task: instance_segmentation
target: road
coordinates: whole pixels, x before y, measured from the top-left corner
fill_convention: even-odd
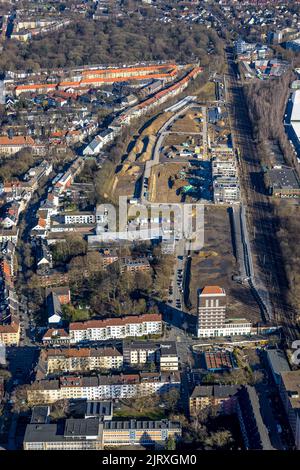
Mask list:
[[[252,126],[249,118],[248,110],[241,83],[237,80],[234,65],[232,53],[228,50],[227,54],[228,66],[228,73],[226,74],[228,109],[230,117],[234,146],[240,150],[239,167],[239,173],[242,191],[242,201],[247,209],[248,226],[253,257],[254,266],[263,275],[263,282],[270,294],[275,322],[282,325],[287,336],[292,341],[299,336],[294,323],[295,313],[285,302],[283,291],[288,288],[286,276],[284,272],[280,249],[276,236],[277,226],[270,199],[265,190],[261,165],[256,145],[252,137]]]

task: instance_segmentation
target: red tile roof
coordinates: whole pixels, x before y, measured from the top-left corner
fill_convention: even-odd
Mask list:
[[[225,296],[225,290],[222,288],[218,286],[205,286],[202,290],[201,295],[209,295],[220,294],[224,294]]]
[[[129,316],[118,318],[109,318],[102,320],[92,320],[84,322],[80,322],[70,323],[69,330],[83,330],[91,328],[103,328],[109,326],[114,326],[130,324],[135,324],[139,323],[140,324],[144,322],[149,322],[162,321],[162,317],[161,314],[143,314],[145,315],[133,316]]]

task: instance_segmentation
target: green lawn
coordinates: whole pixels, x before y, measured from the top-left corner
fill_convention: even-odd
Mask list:
[[[140,412],[134,408],[132,407],[122,406],[122,409],[118,410],[114,410],[114,418],[124,418],[141,419],[160,420],[166,418],[165,411],[164,409],[160,408],[152,408],[144,410]]]

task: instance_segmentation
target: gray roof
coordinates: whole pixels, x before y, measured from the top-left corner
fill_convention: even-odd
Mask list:
[[[254,450],[274,450],[271,444],[268,431],[263,421],[260,409],[259,399],[255,389],[253,386],[246,385],[246,386],[241,387],[238,394],[241,414],[247,434],[249,442],[249,449]]]
[[[168,356],[170,355],[177,356],[177,350],[176,343],[174,342],[162,342],[164,343],[160,343],[160,355],[163,356]]]
[[[48,406],[35,406],[32,410],[32,414],[30,423],[33,424],[45,424],[47,421],[48,417],[50,413],[50,407]]]
[[[96,418],[82,419],[67,419],[65,424],[64,437],[83,437],[87,436],[91,437],[94,436],[98,436],[99,432],[99,418],[95,417]]]
[[[51,292],[47,299],[47,304],[48,318],[52,317],[53,315],[57,315],[61,317],[62,317],[62,310],[60,302],[56,293],[52,292]]]
[[[57,441],[62,440],[62,434],[58,434],[58,428],[57,424],[28,424],[25,431],[24,442],[42,442]]]
[[[238,391],[240,387],[241,386],[235,385],[209,385],[207,386],[201,385],[195,387],[193,392],[191,396],[191,398],[203,397],[211,397],[213,396],[217,398],[224,398],[229,397],[235,395]]]
[[[269,170],[267,174],[269,178],[271,186],[275,189],[300,189],[299,182],[296,175],[295,171],[291,168],[282,168],[278,169],[274,168]]]
[[[103,426],[104,429],[133,429],[131,430],[138,429],[172,429],[181,428],[181,424],[178,422],[173,422],[168,420],[154,421],[138,421],[133,419],[126,421],[109,421],[104,423]]]
[[[279,374],[282,372],[286,372],[290,371],[290,367],[285,355],[286,354],[282,351],[277,349],[272,349],[274,350],[267,350],[267,356],[273,370],[275,374]]]
[[[108,401],[86,401],[85,417],[90,416],[100,417],[101,416],[111,416],[113,412],[112,406],[113,408],[112,402]]]

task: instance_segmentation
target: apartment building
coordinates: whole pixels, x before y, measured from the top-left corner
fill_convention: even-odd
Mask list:
[[[46,149],[44,145],[36,144],[33,138],[29,136],[16,136],[12,137],[4,136],[0,136],[0,153],[6,156],[9,156],[14,154],[25,148],[31,149],[35,154],[39,155],[43,155]]]
[[[225,322],[226,312],[226,294],[224,289],[218,286],[205,286],[198,294],[198,329],[202,330],[218,328],[223,326]]]
[[[166,371],[178,371],[179,369],[179,359],[177,351],[176,343],[174,342],[166,342],[160,344],[159,356],[160,356],[159,362],[160,370],[161,372]]]
[[[226,300],[226,294],[224,289],[218,286],[205,286],[198,294],[198,312],[197,333],[198,337],[212,337],[223,336],[227,337],[237,335],[249,335],[251,332],[251,323],[244,318],[238,319],[226,319],[226,311],[227,307]]]
[[[134,258],[130,257],[123,257],[121,261],[121,273],[126,272],[132,272],[149,271],[151,267],[149,261],[147,257]]]
[[[92,212],[85,212],[81,211],[83,212],[74,212],[62,213],[61,216],[63,217],[65,225],[66,224],[91,224],[95,223],[95,214]]]
[[[71,323],[69,327],[70,341],[73,344],[83,341],[94,341],[116,339],[120,339],[130,337],[138,337],[152,335],[162,335],[162,318],[160,314],[144,314],[139,316],[129,316],[121,318],[110,318],[102,320],[93,320],[82,322]]]
[[[217,204],[230,204],[239,202],[240,198],[240,192],[239,181],[237,177],[233,176],[221,176],[213,179],[214,202]]]
[[[53,403],[58,400],[65,399],[109,400],[127,398],[131,398],[163,393],[175,388],[180,389],[180,375],[177,371],[169,373],[152,373],[124,374],[109,376],[63,376],[58,379],[52,380],[43,380],[34,382],[27,392],[28,401],[33,404],[46,403]]]
[[[50,346],[65,345],[69,345],[70,343],[70,338],[69,334],[65,329],[59,328],[51,328],[47,330],[42,339],[44,345]]]
[[[158,343],[154,342],[124,341],[123,346],[124,364],[130,366],[144,365],[145,364],[154,363],[158,365],[161,372],[166,371],[179,371],[179,361],[176,344],[175,342],[168,342]]]
[[[190,414],[193,416],[197,416],[199,412],[204,410],[209,407],[217,407],[220,413],[229,414],[234,413],[236,409],[237,395],[236,395],[239,388],[238,385],[200,385],[195,387],[189,399],[189,404]]]
[[[279,385],[280,396],[294,437],[296,450],[300,450],[300,370],[294,370],[296,371],[280,372],[281,379]]]
[[[20,337],[20,324],[16,321],[11,321],[10,323],[2,324],[0,324],[0,343],[4,344],[6,346],[15,346],[19,345]]]
[[[126,421],[116,421],[112,420],[102,422],[98,417],[92,417],[81,419],[66,419],[62,427],[55,423],[31,424],[27,425],[23,443],[23,450],[100,450],[113,447],[134,446],[139,446],[163,448],[168,438],[172,437],[177,441],[181,436],[182,432],[180,423],[165,420],[157,421],[138,421],[134,420]]]
[[[217,407],[219,414],[236,414],[239,420],[240,428],[244,443],[245,448],[251,450],[273,450],[267,430],[262,418],[259,401],[255,388],[250,386],[230,385],[212,385],[210,386],[197,386],[190,397],[189,402],[190,411],[191,415],[197,416],[203,410],[209,407]]]
[[[115,347],[103,347],[101,348],[86,348],[50,349],[41,351],[41,360],[46,363],[46,368],[47,374],[52,374],[58,372],[72,372],[79,371],[104,370],[121,369],[123,365],[123,356]]]
[[[237,167],[236,162],[234,158],[218,157],[219,156],[212,158],[212,173],[214,178],[219,177],[236,177],[237,175]]]

